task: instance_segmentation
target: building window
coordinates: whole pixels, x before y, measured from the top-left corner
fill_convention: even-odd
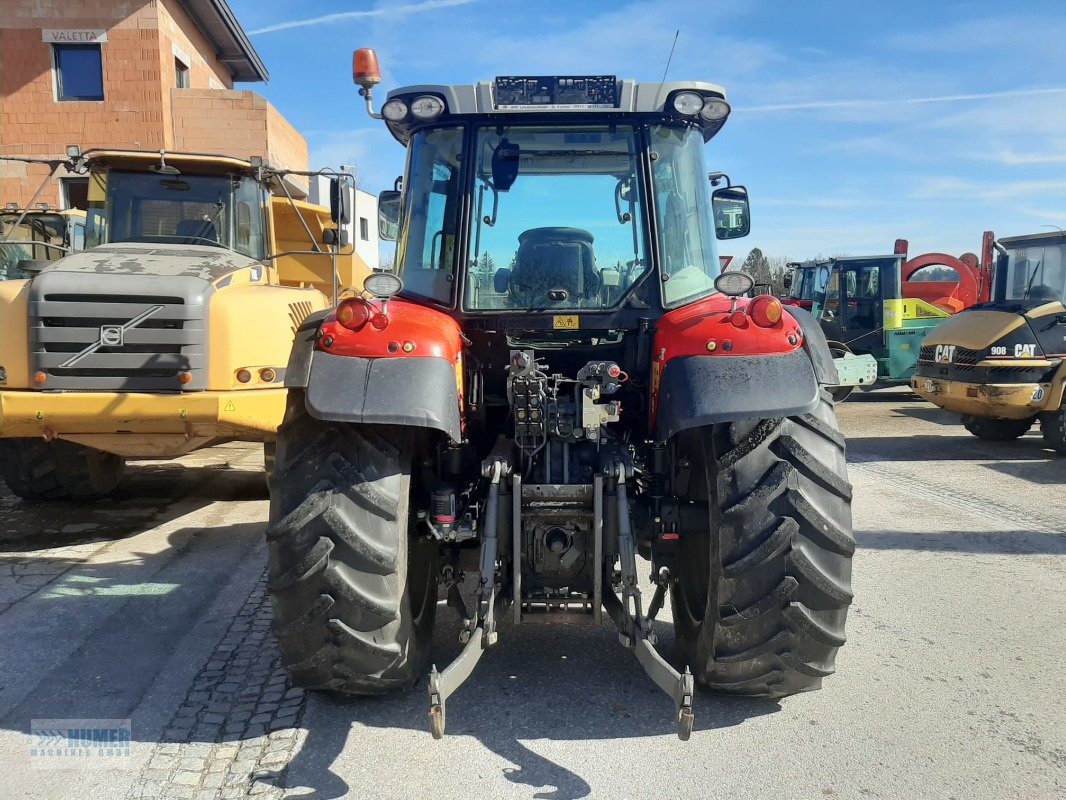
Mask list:
[[[104,99],[102,67],[102,53],[100,44],[53,44],[53,57],[56,80],[56,89],[57,101],[79,101],[90,100],[99,101]]]
[[[360,216],[359,220],[360,234],[360,238],[364,241],[369,241],[369,228],[368,219]]]
[[[63,208],[68,209],[79,209],[86,211],[88,207],[88,178],[61,178]]]
[[[179,59],[175,57],[175,66],[176,88],[190,88],[190,71],[188,66]]]

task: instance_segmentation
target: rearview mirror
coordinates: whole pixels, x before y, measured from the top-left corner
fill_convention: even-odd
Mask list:
[[[351,198],[347,183],[333,177],[330,182],[330,202],[331,218],[334,223],[340,225],[348,225],[351,220]]]
[[[493,285],[494,291],[498,294],[506,294],[509,290],[511,271],[509,268],[501,268],[494,273],[493,278]]]
[[[782,285],[785,290],[791,289],[793,281],[793,274],[790,272],[786,272],[783,276],[782,281]]]
[[[726,240],[744,237],[750,233],[750,210],[747,189],[742,186],[732,186],[716,189],[712,195],[712,202],[715,224],[715,234],[717,239]]]
[[[393,190],[387,190],[380,193],[378,199],[378,232],[381,239],[387,241],[396,241],[398,233],[401,204],[401,192]]]
[[[492,163],[493,185],[497,191],[506,192],[512,187],[518,175],[520,162],[520,146],[503,139],[493,152]]]

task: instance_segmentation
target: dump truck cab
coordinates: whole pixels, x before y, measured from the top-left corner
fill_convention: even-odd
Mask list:
[[[29,209],[19,208],[15,202],[0,208],[0,280],[19,280],[28,278],[48,263],[62,257],[66,254],[84,249],[85,212],[77,209],[62,210],[50,208],[45,204]]]
[[[926,338],[912,388],[932,403],[959,414],[968,430],[981,438],[1000,440],[1020,437],[1039,419],[1047,444],[1066,453],[1066,432],[1063,427],[1063,391],[1066,375],[1066,234],[1059,231],[999,239],[993,299],[963,312],[938,326]]]
[[[0,383],[0,463],[11,490],[26,496],[96,496],[114,488],[126,457],[171,457],[226,439],[272,440],[285,406],[284,374],[294,332],[307,315],[331,305],[336,261],[348,287],[362,282],[351,253],[337,259],[322,242],[332,223],[327,210],[281,197],[289,213],[274,204],[274,194],[287,194],[286,175],[261,164],[224,156],[94,149],[71,159],[69,170],[89,177],[85,249],[50,262],[26,280],[3,285],[2,352],[6,380]],[[28,460],[54,464],[45,482],[29,480]]]
[[[809,313],[786,311],[777,297],[750,295],[754,280],[741,272],[721,272],[717,241],[744,237],[751,225],[747,190],[705,166],[705,148],[731,112],[723,87],[700,81],[642,83],[610,75],[505,76],[471,85],[420,85],[393,89],[377,114],[370,93],[380,77],[372,51],[356,51],[354,76],[372,112],[408,152],[402,190],[381,196],[382,230],[396,234],[395,269],[366,279],[367,297],[351,298],[299,331],[287,377],[289,405],[279,436],[268,533],[270,585],[282,662],[298,685],[359,695],[409,687],[429,671],[430,727],[438,739],[445,731],[445,704],[501,634],[496,621],[598,623],[608,614],[654,683],[673,698],[677,733],[684,740],[692,730],[694,681],[732,691],[777,695],[813,688],[831,669],[850,595],[850,489],[828,388],[836,378],[826,340]],[[465,621],[462,653],[444,670],[430,669],[433,616],[440,585]],[[652,622],[669,593],[673,599],[675,628],[690,669],[678,670],[656,651]],[[645,611],[637,581],[637,553],[650,560],[655,592]],[[468,609],[458,587],[466,574],[475,581],[476,607]],[[787,666],[768,655],[767,640],[795,654]],[[785,561],[802,549],[815,559],[795,571]]]

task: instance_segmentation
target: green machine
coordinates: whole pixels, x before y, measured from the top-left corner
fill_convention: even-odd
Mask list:
[[[793,264],[791,274],[786,277],[786,288],[791,294],[786,303],[809,309],[825,333],[836,361],[839,383],[833,394],[839,403],[858,386],[870,386],[874,384],[906,384],[915,371],[922,341],[928,332],[951,314],[948,310],[923,299],[903,296],[902,268],[906,254],[833,258]]]

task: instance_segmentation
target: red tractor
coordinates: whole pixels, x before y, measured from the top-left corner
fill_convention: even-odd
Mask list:
[[[430,725],[436,739],[445,731],[445,702],[499,637],[500,621],[613,620],[622,643],[675,703],[678,736],[689,738],[695,680],[715,690],[776,697],[819,687],[843,642],[854,544],[844,449],[828,387],[836,383],[833,360],[816,320],[768,295],[747,298],[753,280],[742,272],[721,272],[716,240],[745,236],[750,227],[747,191],[704,167],[704,147],[731,112],[723,88],[704,82],[638,83],[609,76],[502,77],[473,85],[420,85],[391,91],[379,115],[373,111],[372,90],[380,78],[373,50],[356,51],[354,75],[370,111],[408,151],[401,192],[382,193],[380,229],[396,239],[395,269],[368,277],[365,293],[303,323],[287,370],[288,410],[279,433],[268,530],[274,629],[285,665],[297,685],[358,695],[406,689],[429,673]],[[444,670],[432,666],[430,647],[439,592],[464,618],[461,654]],[[683,670],[675,669],[657,650],[653,624],[669,592]],[[641,597],[636,556],[650,561],[651,601]],[[458,588],[466,576],[473,581],[473,608]]]

